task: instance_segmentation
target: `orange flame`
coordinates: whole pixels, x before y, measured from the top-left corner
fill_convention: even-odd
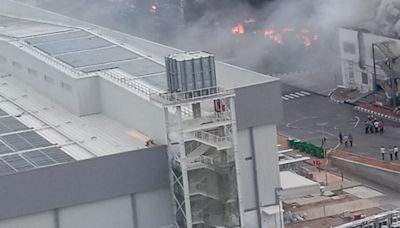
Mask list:
[[[304,45],[307,47],[311,46],[312,42],[310,38],[306,37],[304,37]]]
[[[235,34],[244,34],[245,32],[245,31],[244,27],[242,23],[238,23],[237,25],[232,28],[232,33]]]
[[[272,29],[266,29],[264,33],[264,37],[267,38],[268,38],[274,41],[279,44],[283,44],[284,42],[284,40],[282,34],[278,33],[276,30]]]

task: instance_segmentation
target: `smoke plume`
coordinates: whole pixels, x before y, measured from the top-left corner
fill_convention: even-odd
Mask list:
[[[143,37],[186,50],[198,49],[216,53],[217,58],[228,61],[267,73],[281,73],[318,67],[329,66],[339,63],[338,52],[337,29],[343,26],[366,28],[372,32],[395,36],[400,36],[400,1],[396,0],[249,0],[200,0],[186,1],[185,8],[185,16],[181,15],[179,0],[38,0],[18,0],[24,2],[28,2],[44,8],[84,20]],[[232,26],[243,24],[243,34],[232,34]],[[265,36],[266,28],[275,31],[272,35]],[[182,17],[187,21],[185,26],[182,25]],[[250,18],[256,21],[248,24]]]

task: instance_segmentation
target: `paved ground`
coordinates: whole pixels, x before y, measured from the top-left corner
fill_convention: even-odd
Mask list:
[[[331,148],[338,144],[337,138],[340,131],[344,134],[352,134],[354,141],[353,147],[344,148],[343,144],[340,148],[357,154],[380,159],[379,149],[382,145],[386,147],[397,145],[400,147],[400,124],[387,121],[385,123],[385,131],[383,135],[377,134],[364,134],[364,121],[367,117],[367,115],[353,110],[353,106],[345,104],[338,104],[329,102],[327,97],[321,96],[311,92],[311,95],[288,100],[283,100],[284,114],[283,123],[278,126],[278,131],[286,136],[298,138],[313,143],[320,146],[322,137],[326,137],[328,139],[326,143],[326,148]],[[292,94],[303,90],[292,86],[282,85],[282,94]]]

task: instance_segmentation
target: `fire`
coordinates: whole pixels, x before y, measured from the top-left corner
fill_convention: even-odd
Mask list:
[[[237,25],[232,28],[232,33],[235,34],[244,34],[245,32],[245,31],[244,27],[242,23],[238,23]]]
[[[305,34],[309,34],[310,32],[310,30],[308,28],[304,27],[301,29],[301,33]]]
[[[150,8],[150,12],[153,13],[157,13],[158,8],[157,5],[153,4]]]
[[[268,38],[274,41],[279,44],[283,44],[284,43],[284,39],[282,34],[278,33],[276,30],[272,29],[266,29],[264,33],[264,37],[267,38]]]
[[[304,37],[304,45],[307,47],[311,46],[312,42],[310,38],[306,37]]]
[[[311,30],[306,26],[300,27],[293,27],[289,26],[278,29],[273,27],[272,28],[268,28],[263,31],[264,38],[272,41],[277,44],[292,43],[291,41],[294,41],[300,43],[306,47],[309,47],[313,45],[315,41],[319,40],[320,37]],[[258,29],[256,30],[257,25],[253,26],[257,22],[255,18],[250,16],[247,19],[239,21],[230,31],[234,34],[244,34],[250,31],[255,35],[259,34]]]

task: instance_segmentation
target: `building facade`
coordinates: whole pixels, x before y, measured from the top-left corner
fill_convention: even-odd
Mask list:
[[[400,53],[400,40],[398,39],[375,34],[359,29],[353,29],[341,28],[339,31],[340,50],[343,84],[346,88],[353,88],[365,92],[381,92],[381,96],[378,100],[384,103],[393,103],[393,96],[396,101],[400,90],[398,63],[396,60]]]

